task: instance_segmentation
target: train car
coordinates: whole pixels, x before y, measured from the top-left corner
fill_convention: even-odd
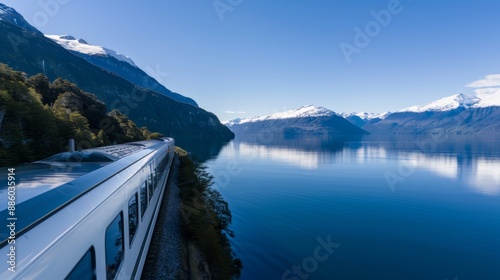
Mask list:
[[[65,152],[28,165],[6,170],[0,177],[2,184],[0,191],[0,219],[6,223],[0,233],[0,253],[7,262],[2,262],[4,267],[0,272],[0,279],[76,279],[81,280],[140,279],[174,155],[175,141],[171,138],[157,139],[90,149],[78,152]]]

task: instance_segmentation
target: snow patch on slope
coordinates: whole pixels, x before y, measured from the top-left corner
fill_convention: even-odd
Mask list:
[[[16,11],[12,8],[5,5],[1,3],[0,4],[0,15],[3,15],[9,13],[7,12],[11,13]]]
[[[500,88],[489,88],[482,91],[476,90],[476,93],[479,98],[481,98],[481,101],[473,107],[480,108],[496,106],[500,106]]]
[[[51,39],[63,47],[68,50],[77,52],[89,55],[106,56],[110,56],[122,61],[126,62],[135,67],[137,67],[132,59],[127,56],[120,54],[113,50],[100,46],[88,44],[85,40],[81,39],[77,39],[70,35],[45,35],[46,37]]]
[[[355,112],[351,113],[340,113],[339,115],[345,118],[356,116],[364,120],[381,119],[383,119],[387,117],[392,112],[376,113],[358,112]]]
[[[266,117],[264,118],[271,119],[286,119],[291,118],[312,117],[329,116],[336,115],[336,113],[326,108],[312,105],[307,105],[309,106],[304,106],[297,109],[276,113]]]

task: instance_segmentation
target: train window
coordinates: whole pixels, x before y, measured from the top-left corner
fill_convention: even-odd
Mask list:
[[[141,218],[143,217],[145,212],[147,208],[147,194],[146,181],[142,183],[140,187],[140,191],[141,207]]]
[[[160,162],[156,168],[155,167],[157,179],[157,183],[159,183],[162,175],[161,173]]]
[[[138,212],[138,201],[137,197],[138,197],[137,193],[129,200],[128,207],[128,212],[129,232],[129,245],[133,244],[132,243],[133,237],[134,237],[137,230],[139,221]]]
[[[148,179],[149,199],[151,201],[153,194],[154,190],[153,189],[153,176],[154,175],[150,174]]]
[[[123,259],[124,248],[123,235],[123,213],[119,213],[116,217],[106,229],[105,238],[106,267],[106,279],[109,280],[115,279]]]
[[[153,174],[154,188],[156,190],[158,186],[158,175],[156,166],[153,170]]]
[[[66,276],[65,280],[95,280],[96,278],[95,250],[92,246],[80,260],[70,273]]]

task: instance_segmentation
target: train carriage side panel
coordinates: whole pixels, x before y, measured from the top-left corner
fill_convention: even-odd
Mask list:
[[[106,230],[120,214],[123,239],[117,242],[123,242],[122,262],[116,273],[116,279],[131,278],[140,279],[142,270],[163,195],[169,170],[162,170],[158,189],[153,189],[154,193],[143,219],[139,221],[133,240],[129,240],[129,202],[132,197],[137,195],[139,205],[140,188],[141,183],[150,179],[156,165],[160,163],[162,158],[166,158],[166,165],[170,166],[173,156],[174,139],[166,139],[164,145],[110,178],[96,188],[76,200],[17,239],[18,272],[14,273],[9,272],[0,274],[1,279],[64,279],[75,267],[86,253],[92,248],[98,279],[106,279],[107,270],[106,263]],[[7,246],[0,249],[0,253],[6,253]],[[153,162],[152,168],[148,165]]]

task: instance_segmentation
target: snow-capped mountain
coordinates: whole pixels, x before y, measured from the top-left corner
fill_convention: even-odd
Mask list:
[[[41,32],[32,26],[25,20],[23,16],[19,14],[16,10],[1,3],[0,4],[0,20],[12,24],[36,34],[42,34]]]
[[[335,115],[337,114],[333,111],[323,107],[312,105],[307,105],[309,106],[304,106],[297,109],[295,109],[283,112],[275,113],[265,118],[272,119],[287,119],[292,118],[311,117],[330,116]]]
[[[248,118],[241,119],[241,118],[234,119],[224,123],[226,126],[230,127],[237,124],[241,124],[248,123],[264,121],[269,120],[290,119],[295,118],[316,117],[325,116],[330,116],[337,115],[335,112],[326,108],[312,105],[307,105],[309,106],[304,106],[297,109],[290,110],[288,111],[275,113],[271,115],[265,116],[260,117],[260,116]]]
[[[85,59],[89,62],[97,66],[113,73],[137,85],[165,95],[177,101],[189,104],[198,107],[197,103],[193,99],[171,91],[157,81],[157,80],[150,76],[136,65],[131,58],[108,48],[96,45],[89,44],[85,40],[76,38],[70,35],[44,35],[48,38],[52,40],[72,53]]]
[[[361,112],[357,113],[353,112],[355,113],[344,113],[338,114],[341,116],[346,119],[353,124],[359,127],[363,127],[367,122],[373,121],[377,121],[385,118],[392,113],[386,112],[378,114],[377,113],[373,113]]]
[[[113,50],[100,46],[89,44],[85,40],[81,39],[77,39],[70,35],[45,35],[46,37],[51,39],[66,49],[72,51],[88,55],[101,56],[109,56],[128,63],[133,66],[137,67],[130,57],[120,54]]]
[[[496,88],[491,88],[482,90],[473,95],[461,94],[452,95],[420,106],[413,106],[388,115],[384,119],[378,120],[371,120],[360,126],[372,134],[422,134],[435,133],[458,134],[500,134],[500,89]]]
[[[491,91],[473,95],[471,94],[458,94],[450,96],[419,106],[414,106],[398,111],[399,112],[419,112],[434,111],[448,111],[453,110],[459,108],[463,108],[467,109],[472,108],[482,108],[494,106],[500,106],[500,89],[490,89]]]
[[[421,113],[419,112],[434,111],[448,111],[459,108],[459,107],[468,108],[472,107],[477,104],[482,100],[474,95],[461,94],[458,94],[450,96],[419,106],[414,106],[403,109],[397,112],[416,112]]]
[[[224,123],[237,135],[258,135],[262,134],[293,135],[358,135],[367,134],[367,132],[352,124],[333,111],[326,108],[312,105],[308,105],[292,110],[277,113],[267,116],[247,118],[245,119],[235,119]]]

